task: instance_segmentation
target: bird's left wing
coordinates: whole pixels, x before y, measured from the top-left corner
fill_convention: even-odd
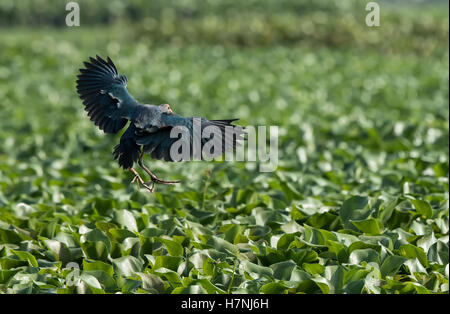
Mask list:
[[[134,109],[138,104],[136,100],[129,94],[126,88],[127,80],[126,75],[119,75],[115,65],[108,56],[106,61],[97,55],[96,59],[90,57],[90,62],[84,62],[85,68],[80,69],[81,74],[78,75],[77,86],[77,91],[84,104],[90,118],[98,127],[106,133],[116,133],[125,126]]]
[[[136,129],[137,138],[136,143],[143,146],[144,152],[150,154],[153,159],[163,159],[166,161],[174,161],[170,152],[171,148],[174,143],[182,138],[179,134],[189,135],[183,139],[188,140],[190,147],[190,152],[189,157],[191,158],[194,150],[192,145],[195,145],[194,136],[199,136],[198,142],[200,146],[199,148],[203,150],[205,144],[209,142],[219,149],[213,150],[209,157],[216,157],[229,150],[234,149],[243,138],[244,129],[231,123],[239,119],[223,120],[208,120],[203,118],[189,117],[184,117],[174,114],[162,114],[159,128],[153,127],[143,130]],[[212,127],[208,133],[209,137],[203,137],[206,127]],[[232,129],[234,133],[230,134],[226,129],[228,127]],[[200,134],[195,134],[196,124]],[[175,127],[177,132],[173,132]],[[204,158],[203,154],[200,158]]]

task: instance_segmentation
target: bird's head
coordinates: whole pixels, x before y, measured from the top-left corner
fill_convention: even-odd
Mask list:
[[[162,113],[173,114],[173,112],[169,104],[163,104],[159,106],[161,109]]]

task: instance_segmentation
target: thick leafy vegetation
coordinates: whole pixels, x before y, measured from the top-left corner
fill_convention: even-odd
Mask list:
[[[352,33],[345,33],[343,46],[336,37],[326,35],[339,29],[328,11],[307,15],[313,25],[329,25],[310,35],[317,40],[310,46],[304,34],[288,36],[285,28],[297,33],[293,20],[279,18],[287,12],[273,8],[271,20],[258,29],[260,18],[269,12],[241,9],[254,20],[255,38],[243,24],[232,22],[236,29],[227,30],[217,25],[231,22],[213,13],[194,11],[182,31],[167,26],[171,32],[184,32],[207,39],[198,43],[157,38],[151,19],[129,26],[89,27],[37,30],[1,29],[0,55],[0,292],[7,293],[435,293],[449,292],[449,198],[448,17],[432,10],[424,12],[435,19],[423,20],[413,12],[397,11],[390,22],[405,25],[403,42],[383,37],[383,27],[376,35],[363,24],[364,9],[353,23]],[[178,114],[223,118],[241,117],[241,125],[279,125],[279,165],[274,173],[260,173],[255,162],[186,162],[175,165],[146,160],[160,177],[183,180],[177,187],[157,186],[155,195],[129,184],[133,176],[120,170],[110,154],[120,136],[105,136],[87,118],[75,91],[75,77],[82,60],[94,54],[110,55],[129,80],[129,90],[137,99],[151,103],[169,103]],[[379,47],[370,42],[369,37],[385,40]],[[309,30],[305,23],[299,31]],[[209,22],[209,14],[217,17]],[[263,30],[272,29],[272,36]]]

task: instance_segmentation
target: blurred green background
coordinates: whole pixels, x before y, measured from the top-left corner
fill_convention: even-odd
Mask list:
[[[428,201],[439,212],[448,208],[449,74],[449,25],[447,1],[378,1],[381,9],[381,26],[369,28],[365,23],[365,1],[347,0],[331,1],[319,0],[243,1],[219,0],[143,1],[80,0],[80,27],[66,27],[66,1],[32,0],[1,0],[0,7],[0,208],[4,221],[42,234],[50,219],[58,220],[55,233],[63,222],[57,219],[59,213],[78,214],[74,224],[101,219],[93,211],[100,200],[106,200],[115,208],[161,212],[203,220],[182,210],[190,207],[213,212],[216,218],[209,227],[213,229],[237,215],[249,215],[254,207],[262,202],[266,207],[281,210],[309,202],[318,208],[325,206],[333,213],[352,195],[393,198],[408,208],[407,195]],[[75,89],[76,75],[84,60],[97,54],[111,57],[121,73],[129,77],[128,89],[135,98],[144,103],[169,103],[176,113],[188,116],[196,115],[214,119],[239,117],[241,125],[279,125],[279,167],[275,173],[259,173],[253,163],[188,163],[170,164],[146,160],[160,178],[183,180],[177,187],[157,186],[155,195],[139,191],[128,183],[132,176],[119,169],[110,152],[120,137],[101,134],[87,117]],[[32,206],[42,220],[31,227],[18,203]],[[385,221],[387,228],[408,227],[411,221],[399,213],[393,221]],[[448,237],[448,229],[438,231]],[[303,213],[303,220],[313,213]],[[340,228],[327,225],[328,230]]]

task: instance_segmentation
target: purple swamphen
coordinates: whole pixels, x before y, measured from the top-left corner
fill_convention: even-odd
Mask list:
[[[145,166],[142,159],[144,154],[150,154],[151,158],[167,161],[175,161],[186,160],[186,158],[177,160],[172,157],[171,147],[181,136],[171,136],[171,131],[178,127],[184,127],[187,131],[189,143],[194,142],[195,118],[176,115],[168,104],[157,105],[141,104],[132,97],[126,89],[127,79],[126,75],[119,75],[115,65],[108,56],[106,61],[97,55],[96,59],[90,58],[90,62],[84,62],[85,68],[80,69],[77,81],[77,91],[91,120],[102,130],[106,133],[116,133],[130,123],[120,139],[120,143],[114,148],[113,155],[123,169],[129,169],[134,175],[132,182],[136,182],[138,186],[141,185],[153,193],[155,183],[168,184],[174,184],[180,181],[168,181],[160,179]],[[200,136],[200,147],[204,147],[209,140],[214,141],[213,146],[214,150],[210,156],[215,157],[236,147],[243,138],[243,128],[235,126],[231,123],[238,119],[224,120],[210,120],[198,118],[200,132],[208,127],[216,128],[219,133],[215,132],[206,137]],[[133,167],[135,161],[150,176],[151,180],[147,184]],[[226,132],[230,128],[237,129],[230,135]],[[188,156],[192,156],[191,150]],[[199,158],[204,159],[202,154]]]

